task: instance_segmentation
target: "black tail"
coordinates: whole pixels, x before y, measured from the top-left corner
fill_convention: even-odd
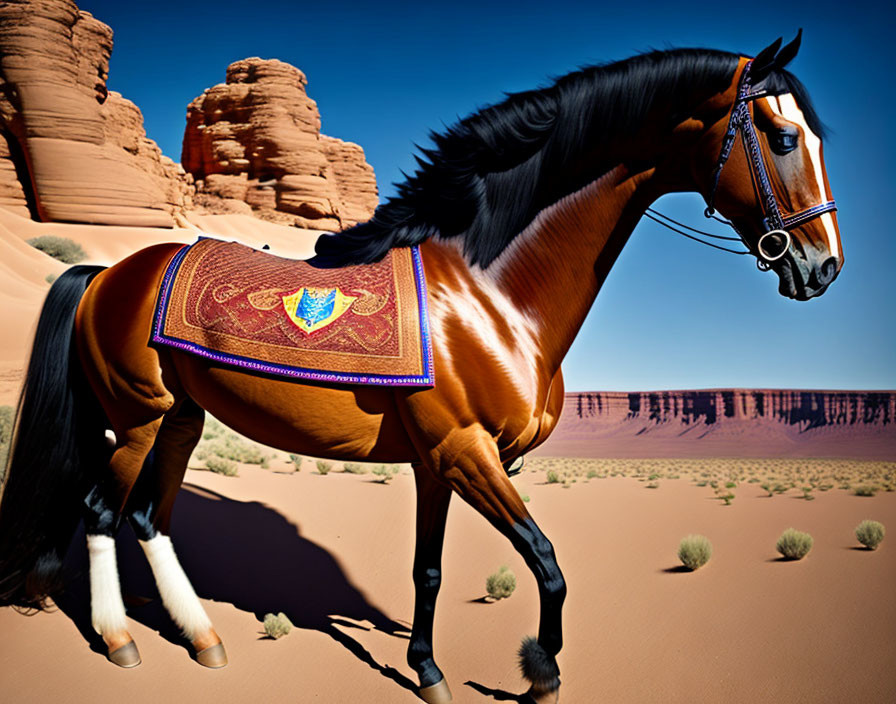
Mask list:
[[[84,377],[73,342],[75,310],[90,281],[104,267],[79,265],[69,268],[53,284],[42,309],[20,400],[0,506],[0,604],[14,604],[42,608],[47,597],[61,586],[62,560],[80,519],[82,502],[87,492],[87,473],[97,472],[104,453],[104,415]]]

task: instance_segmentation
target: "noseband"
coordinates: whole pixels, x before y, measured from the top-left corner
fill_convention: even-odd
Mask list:
[[[791,236],[789,231],[823,214],[837,209],[834,201],[830,200],[786,215],[783,214],[773,190],[749,108],[749,102],[767,95],[767,90],[753,88],[750,79],[750,70],[753,63],[751,59],[746,65],[741,75],[737,93],[712,179],[712,186],[707,200],[706,217],[714,217],[714,199],[722,171],[731,153],[738,132],[740,132],[748,160],[752,183],[763,212],[762,226],[767,231],[757,242],[757,250],[760,257],[760,268],[768,268],[770,264],[784,256],[791,246]],[[746,245],[748,241],[733,223],[728,223],[733,227]]]

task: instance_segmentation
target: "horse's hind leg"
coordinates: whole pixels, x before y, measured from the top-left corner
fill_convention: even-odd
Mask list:
[[[181,485],[190,455],[201,437],[204,418],[204,411],[191,400],[187,399],[175,409],[166,414],[154,446],[151,461],[141,475],[127,508],[127,517],[150,564],[163,603],[172,619],[192,645],[198,662],[207,667],[217,668],[227,665],[226,654],[222,643],[177,558],[170,537],[170,520],[175,498]]]
[[[417,517],[416,544],[413,574],[416,596],[412,633],[408,650],[408,663],[417,672],[420,683],[420,696],[428,704],[444,704],[452,700],[450,691],[442,673],[435,663],[433,652],[433,626],[435,605],[441,582],[441,559],[446,520],[451,493],[450,487],[438,481],[430,470],[416,462],[413,466],[417,489]]]
[[[126,619],[118,573],[115,545],[115,536],[120,525],[122,510],[136,481],[143,463],[154,442],[160,423],[160,418],[141,425],[119,430],[116,447],[109,463],[109,475],[90,490],[85,500],[84,518],[88,549],[91,599],[91,619],[94,629],[102,636],[107,648],[107,656],[114,663],[123,667],[132,667],[140,664],[140,657],[132,638],[126,627]]]

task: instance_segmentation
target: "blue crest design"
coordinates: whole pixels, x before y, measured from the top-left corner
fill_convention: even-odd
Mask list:
[[[336,294],[336,289],[332,289],[325,293],[319,290],[305,289],[297,307],[296,316],[306,321],[307,325],[311,327],[329,317],[333,312],[335,306]]]

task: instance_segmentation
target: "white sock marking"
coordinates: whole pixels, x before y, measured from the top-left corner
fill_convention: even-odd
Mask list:
[[[123,603],[117,567],[115,542],[113,537],[102,535],[87,535],[87,542],[89,558],[89,572],[91,599],[91,620],[94,628],[98,634],[108,634],[125,630],[126,626],[125,608]]]
[[[187,638],[193,640],[209,631],[212,625],[176,556],[169,536],[159,534],[148,541],[139,541],[147,557],[163,602],[173,621],[180,627]]]

